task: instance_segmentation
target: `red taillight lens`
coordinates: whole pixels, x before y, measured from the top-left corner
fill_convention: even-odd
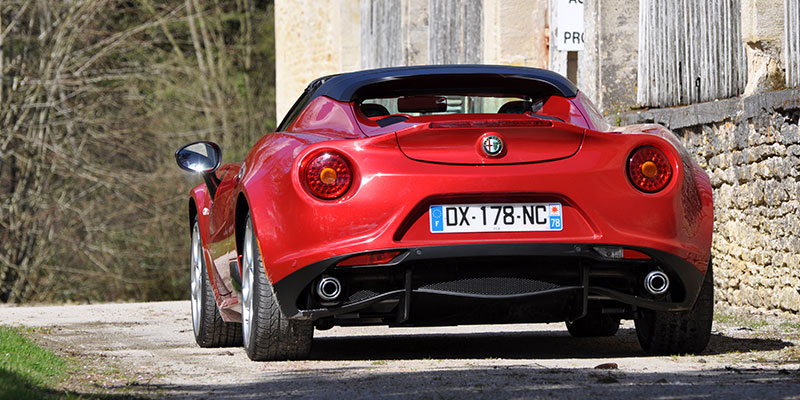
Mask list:
[[[629,249],[623,249],[623,258],[626,259],[650,259],[651,257],[641,252],[635,250]]]
[[[379,252],[374,252],[351,257],[339,262],[336,266],[353,266],[388,264],[403,251],[377,251]]]
[[[351,168],[345,157],[339,154],[330,151],[319,154],[308,161],[303,171],[303,175],[306,186],[311,194],[321,199],[330,200],[341,197],[351,187],[353,175]]]
[[[672,168],[668,159],[664,153],[655,147],[649,146],[645,146],[639,148],[632,153],[629,159],[628,168],[629,177],[634,186],[640,190],[645,192],[652,193],[662,190],[669,182],[672,175]]]

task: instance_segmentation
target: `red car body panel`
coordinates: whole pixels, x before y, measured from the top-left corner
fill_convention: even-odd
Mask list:
[[[436,122],[440,117],[416,118],[419,122],[430,121],[430,124],[421,123],[415,126],[396,131],[399,148],[408,158],[419,161],[449,164],[480,165],[523,164],[550,161],[569,157],[576,153],[580,146],[584,135],[584,128],[560,122],[540,120],[510,120],[506,118],[500,119],[494,115],[480,114],[473,114],[456,122]],[[494,135],[500,137],[510,151],[505,151],[497,156],[489,156],[482,152],[480,145],[483,136]],[[483,122],[481,127],[470,127],[469,122]],[[517,121],[519,126],[502,126]]]
[[[679,257],[704,275],[709,264],[713,220],[712,189],[708,178],[672,133],[659,125],[637,125],[604,132],[608,127],[592,121],[583,93],[571,98],[552,96],[538,112],[565,122],[528,115],[502,114],[439,115],[415,117],[384,127],[358,110],[357,104],[320,96],[310,101],[285,131],[262,136],[242,164],[226,164],[217,171],[220,181],[213,204],[203,183],[192,190],[190,198],[199,221],[206,262],[214,267],[209,277],[224,320],[240,321],[238,294],[235,278],[238,265],[237,227],[245,210],[250,213],[268,278],[274,285],[310,265],[343,256],[377,250],[487,244],[558,243],[652,249]],[[428,206],[439,204],[526,203],[557,202],[563,207],[563,231],[432,234]],[[332,150],[344,156],[352,166],[354,181],[344,196],[329,202],[310,195],[300,174],[305,162],[318,153]],[[654,146],[666,155],[674,173],[668,185],[658,193],[644,193],[633,186],[625,168],[632,152],[641,146]],[[490,133],[501,137],[508,147],[499,157],[488,157],[480,151],[480,139]],[[295,307],[281,305],[284,310],[297,311]]]

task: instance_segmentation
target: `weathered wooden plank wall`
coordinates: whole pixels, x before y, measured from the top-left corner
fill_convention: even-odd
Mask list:
[[[481,63],[483,52],[483,39],[482,28],[483,0],[429,0],[429,64]]]
[[[800,0],[784,0],[785,20],[784,28],[785,36],[785,43],[784,50],[786,66],[786,85],[789,87],[795,87],[800,86]]]
[[[482,32],[483,0],[428,0],[427,17],[428,54],[427,64],[481,63],[483,56],[483,36]],[[404,65],[404,60],[408,58],[404,53],[403,40],[403,15],[402,0],[361,0],[361,68],[374,68]]]
[[[746,60],[741,37],[740,0],[640,0],[639,28],[639,66],[637,100],[640,105],[659,107],[694,103],[735,96],[743,92],[746,82]]]
[[[380,1],[366,0],[360,0],[361,14],[361,67],[365,69],[395,66],[403,65],[401,17],[401,0],[384,0]]]

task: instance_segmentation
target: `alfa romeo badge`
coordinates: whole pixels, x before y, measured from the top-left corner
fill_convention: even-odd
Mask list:
[[[501,138],[495,135],[488,135],[482,139],[482,148],[486,155],[494,157],[500,154],[503,150],[504,144]]]

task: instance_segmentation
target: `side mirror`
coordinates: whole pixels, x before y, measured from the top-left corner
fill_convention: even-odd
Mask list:
[[[176,161],[179,167],[187,171],[202,174],[211,198],[213,199],[220,181],[214,172],[219,168],[221,161],[221,148],[215,143],[207,141],[200,141],[184,145],[175,152]]]
[[[181,168],[190,172],[202,173],[205,174],[214,172],[220,166],[221,158],[221,149],[216,143],[204,141],[200,141],[185,145],[178,149],[175,153],[176,162]]]

